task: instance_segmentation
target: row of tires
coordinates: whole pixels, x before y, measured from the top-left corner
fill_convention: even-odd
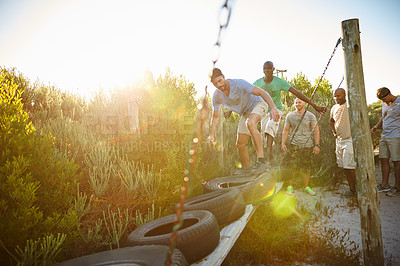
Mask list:
[[[257,203],[276,193],[276,177],[271,171],[261,175],[247,176],[234,176],[217,178],[203,184],[203,195],[187,199],[184,203],[184,211],[182,215],[183,223],[179,231],[172,260],[172,265],[187,265],[200,260],[208,255],[218,246],[220,239],[220,225],[228,224],[238,219],[245,213],[246,205]],[[57,265],[103,265],[128,264],[151,265],[163,265],[166,259],[176,215],[174,214],[154,220],[139,227],[130,233],[127,239],[125,248],[97,253],[63,262]],[[179,207],[175,205],[174,211]]]

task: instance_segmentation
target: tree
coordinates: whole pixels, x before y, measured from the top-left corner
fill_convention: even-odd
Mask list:
[[[296,77],[290,80],[289,82],[293,87],[301,92],[308,97],[311,98],[312,94],[314,91],[316,86],[319,85],[314,95],[312,100],[317,103],[321,105],[326,105],[331,102],[333,98],[332,85],[324,77],[318,85],[319,78],[315,78],[315,85],[313,86],[306,76],[301,72],[296,74]],[[283,102],[289,106],[293,106],[295,96],[289,93],[283,95],[284,99]]]

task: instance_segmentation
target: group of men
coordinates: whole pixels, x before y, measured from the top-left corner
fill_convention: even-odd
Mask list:
[[[283,167],[289,167],[302,174],[304,182],[304,191],[311,195],[317,195],[308,185],[310,174],[309,168],[314,156],[320,153],[320,138],[318,124],[315,115],[305,109],[306,102],[322,115],[328,108],[318,106],[302,93],[291,86],[288,82],[273,75],[275,69],[272,61],[266,61],[263,67],[264,77],[257,80],[252,84],[242,79],[226,79],[221,70],[217,68],[213,68],[210,79],[216,89],[212,97],[213,113],[208,141],[214,142],[219,119],[219,114],[222,106],[241,115],[238,126],[236,143],[242,166],[241,171],[252,174],[261,173],[265,171],[272,158],[272,145],[279,127],[279,121],[283,114],[282,110],[281,95],[282,91],[288,91],[296,96],[295,105],[296,110],[287,115],[283,132],[281,148],[284,153]],[[381,121],[370,130],[372,134],[378,127],[383,127],[383,131],[380,146],[380,157],[382,164],[383,181],[378,187],[378,191],[387,191],[387,196],[394,196],[400,194],[400,99],[392,95],[387,88],[380,88],[377,96],[387,106],[383,111]],[[340,88],[333,93],[336,104],[332,107],[330,115],[330,122],[336,142],[336,154],[338,166],[344,168],[349,186],[345,196],[356,196],[356,185],[354,156],[346,98],[346,93],[344,89]],[[250,137],[252,138],[257,157],[256,163],[251,166],[247,146]],[[389,187],[388,178],[390,170],[389,158],[391,158],[395,166],[395,172],[396,182],[394,187]],[[292,177],[287,188],[287,193],[293,194]],[[259,132],[257,126],[261,122],[261,133]],[[264,157],[263,141],[266,147],[266,153]]]

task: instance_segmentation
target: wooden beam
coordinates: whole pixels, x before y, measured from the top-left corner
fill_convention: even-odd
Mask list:
[[[220,231],[220,242],[217,248],[209,255],[198,262],[190,265],[195,266],[221,265],[238,238],[257,208],[257,206],[249,205],[246,206],[245,214],[241,218],[226,226]]]
[[[378,203],[373,149],[366,100],[361,51],[359,23],[358,19],[342,20],[342,44],[344,52],[345,66],[345,71],[347,86],[349,106],[349,114],[356,166],[356,170],[358,198],[358,203],[360,210],[360,215],[364,265],[384,265],[384,261],[381,226]]]
[[[239,219],[224,227],[220,232],[220,243],[213,252],[201,260],[191,265],[192,266],[216,266],[221,265],[224,260],[237,240],[249,221],[256,210],[258,205],[254,205],[254,206],[250,204],[246,206],[245,214]],[[283,182],[277,182],[275,188],[274,194],[271,198],[277,194],[283,186]]]

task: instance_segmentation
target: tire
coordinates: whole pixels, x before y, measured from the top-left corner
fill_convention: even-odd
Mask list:
[[[195,210],[182,213],[183,226],[179,231],[176,246],[184,255],[187,260],[190,264],[199,260],[209,254],[218,246],[220,237],[219,226],[215,216],[211,212],[203,210]],[[137,228],[129,234],[127,241],[127,246],[148,245],[169,245],[172,232],[173,225],[177,215],[170,215],[152,221]]]
[[[56,264],[55,266],[80,266],[93,265],[97,266],[116,265],[142,265],[151,266],[164,265],[166,260],[169,248],[168,246],[150,245],[152,246],[141,246],[129,247],[106,251],[89,255],[76,258]],[[189,265],[183,254],[176,248],[172,256],[172,261],[171,265],[179,266],[182,265]]]
[[[234,189],[240,189],[246,185],[248,183],[256,179],[259,175],[244,175],[242,176],[229,176],[217,178],[214,179],[206,182],[203,185],[203,192],[204,194],[216,191],[220,191],[227,192]]]
[[[241,189],[241,193],[245,204],[254,204],[259,203],[270,198],[277,193],[277,178],[273,171],[272,173],[265,173],[260,176],[251,182],[247,184]]]
[[[216,191],[195,197],[189,199],[184,202],[184,211],[199,210],[206,210],[212,212],[215,216],[217,220],[219,225],[227,224],[232,222],[244,215],[246,206],[243,204],[244,200],[239,190],[235,189],[225,193],[221,191]],[[174,212],[178,208],[179,204],[177,204],[174,209]]]

